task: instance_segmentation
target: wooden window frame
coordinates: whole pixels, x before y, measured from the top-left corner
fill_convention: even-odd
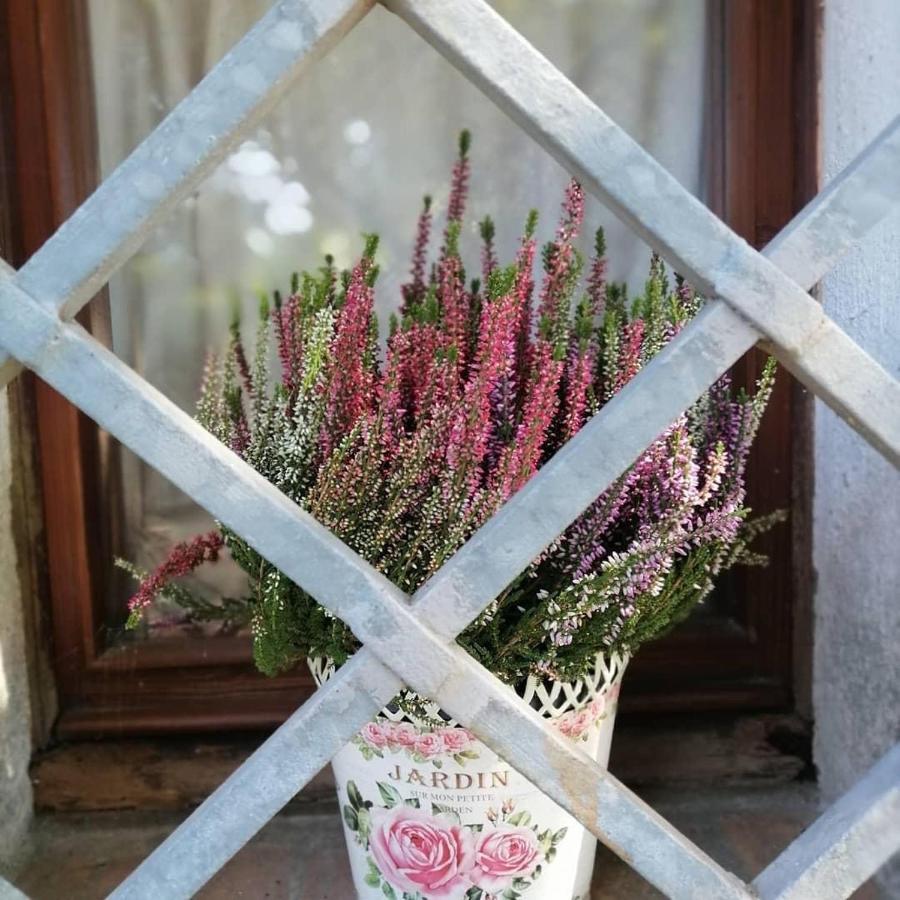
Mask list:
[[[282,721],[312,690],[311,678],[302,672],[266,680],[251,667],[246,640],[217,638],[214,662],[197,652],[197,643],[183,638],[105,649],[100,631],[111,553],[110,523],[119,521],[108,485],[116,452],[88,419],[39,380],[31,380],[37,426],[53,655],[61,712],[56,731],[62,737],[273,727]],[[790,524],[770,540],[771,569],[740,575],[745,602],[738,622],[690,629],[643,650],[630,672],[623,705],[625,712],[808,709],[810,558],[808,521],[810,400],[786,375],[780,379],[767,416],[751,467],[752,505],[759,509],[790,508]],[[762,247],[817,190],[817,111],[819,3],[815,0],[723,0],[715,12],[721,14],[723,94],[710,100],[722,112],[721,131],[726,136],[714,175],[713,208],[754,245]],[[84,0],[1,0],[3,50],[9,75],[2,126],[13,158],[3,177],[14,211],[16,243],[10,254],[17,265],[31,255],[92,189],[98,178],[86,10]],[[107,329],[103,299],[93,301],[82,322],[97,334]],[[755,351],[741,364],[742,376],[752,381],[762,356]],[[761,632],[773,637],[762,647]]]

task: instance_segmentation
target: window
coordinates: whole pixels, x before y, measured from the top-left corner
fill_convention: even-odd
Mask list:
[[[443,183],[454,134],[462,125],[475,129],[478,195],[493,212],[504,199],[500,233],[513,241],[530,203],[552,217],[566,175],[428,47],[378,8],[291,94],[251,143],[236,152],[191,201],[185,203],[88,311],[89,326],[175,401],[191,409],[204,348],[225,333],[233,286],[251,303],[252,288],[284,284],[292,268],[313,265],[323,250],[349,261],[360,222],[383,234],[390,278],[405,271],[409,237],[421,193]],[[499,10],[687,184],[754,243],[764,244],[815,189],[814,148],[798,145],[814,98],[799,95],[800,67],[811,64],[812,4],[654,0],[622,6],[609,0],[496,0]],[[197,530],[197,509],[42,385],[36,386],[56,667],[62,702],[61,734],[263,726],[278,722],[312,686],[304,672],[269,681],[251,671],[244,637],[163,629],[123,642],[120,629],[126,587],[109,562],[116,551],[150,564],[177,535]],[[18,163],[14,173],[27,254],[66,215],[98,176],[126,154],[268,4],[131,4],[116,0],[94,0],[62,10],[48,0],[7,0],[7,16],[33,38],[12,49],[12,120]],[[794,520],[770,538],[771,568],[730,579],[701,613],[668,639],[644,650],[628,680],[624,709],[684,711],[790,708],[803,664],[792,643],[803,636],[803,478],[794,471],[805,403],[783,375],[752,464],[752,505],[760,510],[791,506]],[[619,226],[610,233],[615,277],[640,280],[646,252]],[[738,377],[752,381],[761,361],[754,353],[739,368]],[[603,215],[595,204],[587,219],[596,223]],[[379,79],[366,77],[378,57]],[[395,294],[386,280],[381,297]]]

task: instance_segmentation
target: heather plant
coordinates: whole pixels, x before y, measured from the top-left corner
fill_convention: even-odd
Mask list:
[[[339,272],[328,256],[320,270],[295,276],[286,297],[276,292],[261,302],[255,346],[250,354],[235,320],[227,349],[207,363],[196,415],[207,429],[405,591],[414,592],[698,312],[703,299],[653,255],[644,292],[630,299],[623,284],[608,283],[603,232],[598,229],[588,263],[575,246],[585,215],[582,188],[573,180],[566,190],[556,234],[537,252],[537,212],[529,213],[514,260],[505,267],[498,262],[490,217],[480,222],[481,254],[478,277],[468,280],[459,247],[470,177],[469,138],[464,132],[452,174],[446,220],[433,258],[429,254],[434,226],[431,200],[426,197],[417,222],[411,269],[382,351],[374,309],[377,237],[367,235],[361,257],[350,271]],[[465,648],[503,679],[513,683],[531,673],[566,680],[590,670],[598,650],[630,654],[680,621],[710,593],[715,576],[736,564],[765,562],[747,546],[779,516],[748,521],[744,482],[746,459],[773,384],[774,366],[769,362],[753,396],[733,391],[728,376],[721,378],[507,588],[458,639]],[[177,603],[191,619],[215,619],[251,627],[256,665],[270,675],[322,654],[340,664],[359,647],[350,630],[228,528],[220,524],[215,531],[178,546],[154,573],[130,569],[142,582],[130,602],[131,625],[159,595]],[[177,580],[225,550],[247,574],[247,596],[215,603],[193,593]]]

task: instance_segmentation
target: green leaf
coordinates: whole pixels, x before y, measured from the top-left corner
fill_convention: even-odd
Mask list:
[[[386,897],[390,900],[397,900],[397,895],[393,888],[387,881],[382,883],[382,891]]]
[[[371,829],[371,817],[369,811],[366,807],[363,807],[356,811],[359,835],[367,839]]]
[[[392,808],[403,802],[402,798],[398,791],[393,786],[383,782],[378,782],[377,785],[381,796],[387,808]]]
[[[434,766],[439,769],[442,768],[443,762],[436,758],[432,760]]]
[[[404,805],[415,808],[420,808],[421,806],[419,798],[407,798],[403,800]]]
[[[466,749],[462,751],[458,754],[466,759],[473,760],[479,758],[479,754],[474,751]]]
[[[378,887],[381,883],[381,876],[380,871],[375,864],[371,857],[367,857],[368,870],[364,878],[364,882],[371,887]]]
[[[358,832],[359,824],[356,810],[349,806],[345,805],[343,808],[343,818],[348,827],[351,831]]]
[[[523,810],[507,817],[507,823],[514,826],[527,826],[531,820],[531,816],[529,812]]]
[[[553,838],[552,839],[554,844],[558,844],[565,836],[567,832],[567,827],[563,827],[553,834]]]
[[[353,780],[347,782],[346,788],[349,801],[353,809],[357,810],[364,806],[364,802],[361,793]]]

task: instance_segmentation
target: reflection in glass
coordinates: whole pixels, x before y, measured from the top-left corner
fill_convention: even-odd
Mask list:
[[[183,408],[192,411],[206,350],[221,346],[236,303],[251,320],[258,292],[286,286],[293,270],[318,266],[324,253],[349,266],[361,247],[362,230],[381,234],[379,304],[383,318],[397,302],[407,268],[413,224],[424,193],[432,194],[440,218],[457,134],[465,126],[474,132],[471,224],[489,211],[496,221],[501,258],[511,256],[529,207],[542,213],[541,239],[550,236],[567,173],[404,23],[377,6],[347,38],[303,77],[259,131],[237,148],[192,197],[185,201],[113,280],[110,287],[113,345],[115,352]],[[493,6],[694,193],[703,199],[706,182],[704,102],[707,78],[707,0],[495,0]],[[90,0],[101,165],[105,175],[130,152],[270,5],[269,0],[136,0]],[[174,541],[207,528],[208,515],[137,458],[123,450],[124,556],[151,567]],[[648,250],[594,200],[588,200],[586,235],[601,223],[607,228],[612,277],[639,286],[646,270]],[[228,567],[219,567],[214,589],[233,593],[241,587]],[[463,240],[464,255],[477,260],[475,224]],[[110,600],[118,619],[123,597]]]

